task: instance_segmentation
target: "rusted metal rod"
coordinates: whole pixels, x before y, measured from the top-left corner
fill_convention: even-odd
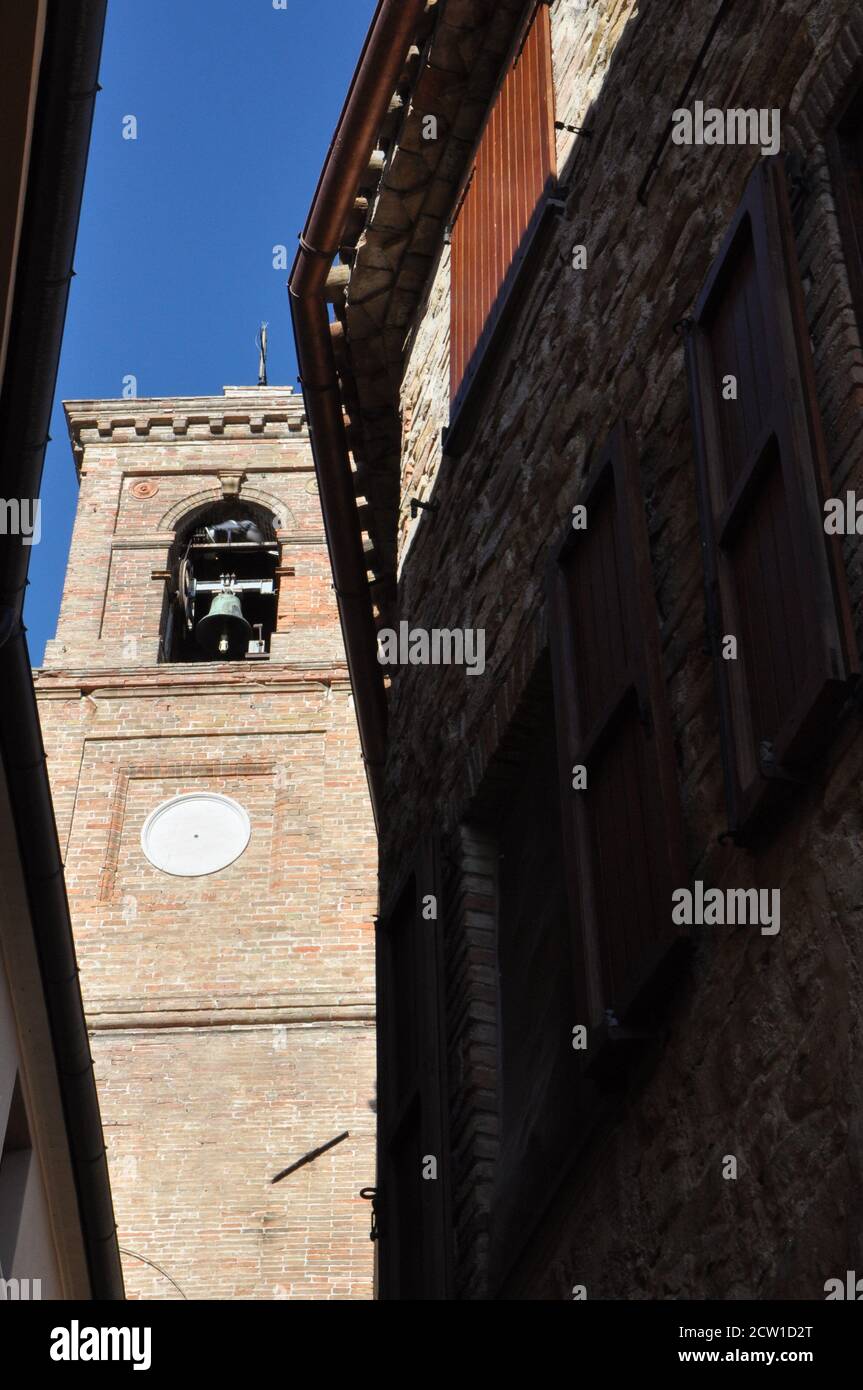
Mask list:
[[[349,1131],[345,1132],[310,1152],[271,1179],[271,1185],[276,1184],[294,1172],[311,1162],[349,1137]]]

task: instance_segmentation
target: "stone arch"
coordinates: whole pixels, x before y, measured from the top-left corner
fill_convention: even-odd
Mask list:
[[[290,532],[297,529],[296,518],[292,510],[283,499],[254,486],[244,486],[241,491],[240,501],[249,501],[267,509],[272,513],[273,517],[281,519],[281,524],[277,526],[277,530]]]
[[[272,518],[281,518],[282,524],[277,529],[289,531],[297,528],[294,514],[284,501],[272,494],[253,486],[242,488],[239,497],[226,499],[218,482],[214,481],[213,485],[188,496],[173,505],[161,518],[159,529],[164,532],[182,530],[199,513],[223,502],[229,503],[235,500],[240,508],[247,504],[269,512]]]
[[[280,516],[273,511],[280,501],[253,489],[239,497],[214,486],[190,495],[164,515],[163,528],[172,531],[166,566],[169,576],[160,624],[160,660],[170,663],[195,662],[203,659],[197,643],[199,621],[209,610],[199,610],[198,599],[214,602],[214,595],[225,586],[225,574],[213,565],[224,565],[244,592],[240,601],[250,643],[255,642],[254,656],[268,653],[271,636],[278,630],[280,585],[279,581],[285,507]],[[255,530],[245,534],[225,531],[226,522],[254,523]],[[242,655],[241,646],[223,659],[238,660]],[[232,538],[245,542],[231,552]],[[241,640],[234,631],[235,646]]]
[[[160,531],[175,531],[186,515],[198,510],[204,506],[213,504],[221,500],[222,493],[219,485],[215,482],[212,488],[203,489],[196,493],[188,496],[176,503],[165,513],[160,522],[159,527]]]
[[[245,495],[240,498],[233,496],[225,498],[220,491],[216,497],[207,495],[197,505],[187,506],[174,525],[174,548],[182,547],[196,529],[231,517],[238,520],[250,519],[259,524],[269,540],[276,541],[276,517],[271,508]]]

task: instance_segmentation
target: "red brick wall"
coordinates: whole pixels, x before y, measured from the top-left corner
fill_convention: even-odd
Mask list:
[[[82,488],[58,630],[36,682],[88,1014],[120,1235],[130,1297],[180,1298],[168,1279],[135,1256],[161,1266],[189,1298],[371,1298],[370,1212],[358,1189],[374,1182],[373,914],[375,905],[375,843],[301,400],[270,389],[244,395],[193,401],[83,403],[69,408]],[[282,559],[297,575],[281,582],[279,630],[268,663],[157,665],[165,583],[150,576],[166,564],[173,531],[192,507],[217,499],[243,473],[240,496],[278,512]],[[171,796],[202,789],[226,794],[244,805],[253,827],[248,848],[230,867],[207,877],[177,878],[158,871],[143,854],[139,832],[149,812]],[[273,1188],[273,1175],[346,1129],[350,1139]],[[158,488],[142,498],[132,488],[144,479]]]

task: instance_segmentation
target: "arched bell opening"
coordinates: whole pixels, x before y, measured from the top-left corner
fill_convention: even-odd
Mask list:
[[[162,662],[260,661],[268,658],[277,620],[279,551],[273,514],[255,504],[225,500],[196,509],[179,523],[169,559],[169,573],[160,649]]]

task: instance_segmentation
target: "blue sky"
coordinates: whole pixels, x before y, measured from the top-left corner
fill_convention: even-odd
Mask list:
[[[41,663],[45,641],[54,635],[77,497],[74,467],[61,405],[62,400],[122,396],[124,376],[135,375],[139,396],[218,394],[225,384],[253,384],[257,379],[256,329],[261,320],[269,323],[269,383],[297,385],[285,271],[273,269],[273,245],[287,245],[289,265],[370,22],[376,0],[288,0],[288,10],[274,10],[272,0],[109,0],[97,104],[71,293],[42,492],[42,540],[33,552],[25,613],[32,660]],[[137,140],[123,139],[124,117],[137,117]]]

